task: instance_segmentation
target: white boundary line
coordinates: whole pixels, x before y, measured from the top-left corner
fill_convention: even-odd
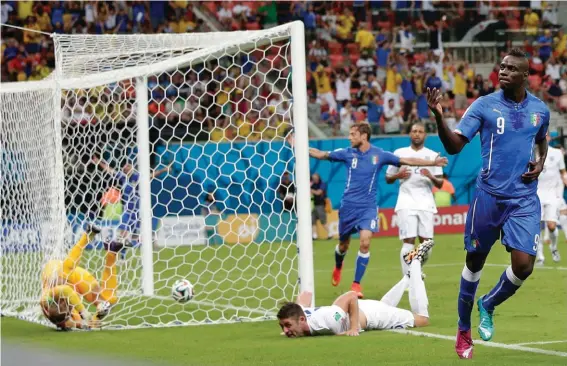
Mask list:
[[[554,356],[567,357],[567,352],[564,352],[526,347],[516,344],[508,344],[492,342],[487,342],[480,340],[475,340],[474,343],[476,345],[481,345],[489,347],[497,348],[520,351],[525,352],[535,353]],[[433,338],[455,341],[455,336],[448,336],[439,334],[422,332],[410,330],[390,330],[390,332],[395,332],[395,333]]]
[[[563,343],[567,343],[567,340],[560,340],[556,341],[549,341],[531,342],[522,343],[512,344],[515,346],[534,345],[541,345],[552,344]]]
[[[450,263],[430,264],[426,264],[424,267],[424,271],[428,268],[455,267],[460,267],[464,266],[464,261],[457,263]],[[540,266],[535,266],[534,269],[536,271],[540,269],[545,270],[552,270],[567,271],[567,267]],[[492,264],[486,263],[484,267],[500,267],[504,268],[509,266],[509,264]],[[331,272],[330,270],[316,270],[315,273],[324,273]],[[354,272],[355,268],[349,268],[347,269],[343,269],[343,272]],[[388,266],[383,268],[389,269],[394,268],[399,268],[397,267],[392,267]]]

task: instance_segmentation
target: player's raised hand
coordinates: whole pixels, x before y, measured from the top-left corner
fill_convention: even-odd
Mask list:
[[[539,176],[543,170],[543,163],[538,162],[534,161],[530,161],[529,163],[529,167],[528,172],[524,173],[522,176],[522,180],[527,183],[537,180]]]
[[[411,172],[409,168],[405,166],[404,166],[400,168],[398,172],[398,179],[407,179],[411,176]]]
[[[441,91],[439,89],[433,88],[434,89],[427,88],[427,103],[431,111],[437,116],[441,116],[443,113],[443,109],[440,103],[440,101],[442,97]]]

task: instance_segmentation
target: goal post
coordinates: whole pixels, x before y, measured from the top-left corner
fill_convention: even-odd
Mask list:
[[[60,235],[50,245],[59,248],[44,255],[33,267],[35,273],[15,287],[2,287],[2,309],[21,300],[21,286],[33,288],[27,299],[39,299],[41,288],[37,275],[47,260],[63,258],[81,233],[83,222],[93,221],[103,227],[103,233],[84,251],[79,265],[94,275],[101,284],[106,283],[104,267],[109,263],[101,241],[128,236],[135,246],[119,255],[115,265],[118,276],[118,302],[105,320],[105,326],[128,328],[261,320],[272,318],[282,302],[292,300],[301,291],[314,291],[309,170],[305,47],[303,23],[295,22],[267,30],[173,35],[54,35],[56,70],[52,78],[39,84],[50,87],[60,108],[51,108],[53,125],[62,125],[51,154],[60,154],[60,169],[55,179],[60,183],[58,214]],[[184,305],[171,298],[171,285],[184,277],[195,285],[196,296]],[[32,85],[2,84],[2,119],[11,119],[5,97],[17,92],[29,96],[34,92]],[[20,270],[27,254],[18,253],[11,261],[2,261],[2,280]],[[293,147],[286,143],[283,135],[290,125],[294,128],[295,142]],[[36,305],[35,316],[27,316],[28,320],[43,321]],[[295,185],[295,204],[289,205],[292,190],[285,189]],[[290,183],[280,184],[285,172],[292,178]],[[34,115],[29,115],[28,123],[39,124]],[[46,106],[37,106],[45,113],[49,112]],[[7,208],[17,203],[6,201]]]

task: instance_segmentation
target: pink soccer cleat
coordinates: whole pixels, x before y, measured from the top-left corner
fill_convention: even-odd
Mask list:
[[[455,348],[457,355],[462,359],[473,359],[473,342],[471,334],[471,330],[464,331],[459,329],[457,333]]]

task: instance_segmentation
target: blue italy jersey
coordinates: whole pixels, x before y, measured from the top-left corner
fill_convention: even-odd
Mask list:
[[[122,186],[122,199],[124,203],[125,210],[132,211],[137,211],[139,204],[139,198],[137,190],[137,187],[139,179],[139,174],[136,172],[132,172],[129,176],[121,171],[116,171],[116,178]]]
[[[395,155],[372,145],[369,150],[364,152],[354,148],[337,149],[329,154],[329,160],[344,162],[348,171],[347,176],[347,180],[343,197],[341,203],[341,207],[345,206],[356,207],[373,207],[375,211],[377,204],[377,176],[381,168],[385,165],[400,165],[400,159]]]
[[[533,155],[534,145],[544,139],[548,130],[550,115],[549,109],[541,100],[529,93],[520,104],[505,98],[501,90],[478,99],[469,107],[454,131],[464,136],[470,141],[480,131],[482,163],[482,167],[477,179],[477,187],[496,196],[513,198],[536,194],[538,182],[524,183],[521,178],[522,174],[528,171],[528,162],[535,159]]]

